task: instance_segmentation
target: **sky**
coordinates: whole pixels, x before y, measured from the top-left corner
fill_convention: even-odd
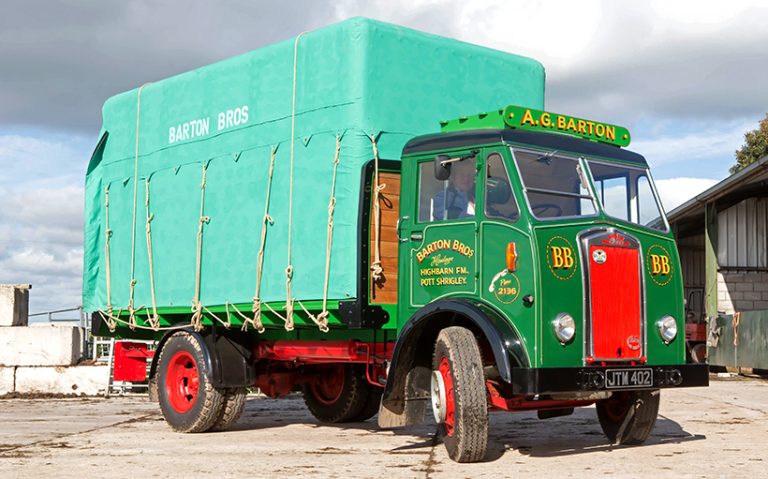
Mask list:
[[[79,306],[82,269],[83,184],[86,165],[98,138],[101,105],[110,96],[146,83],[239,54],[354,16],[361,15],[537,59],[545,65],[547,79],[546,110],[627,126],[632,133],[632,149],[647,157],[667,211],[726,177],[746,131],[754,129],[768,111],[768,28],[768,2],[582,0],[578,1],[459,0],[283,1],[226,0],[208,1],[6,0],[0,24],[0,283],[31,283],[30,312]]]

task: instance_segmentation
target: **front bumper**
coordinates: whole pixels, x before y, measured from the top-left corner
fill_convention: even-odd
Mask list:
[[[511,384],[513,393],[529,395],[584,391],[617,391],[606,387],[606,370],[649,368],[653,369],[653,385],[644,388],[628,387],[622,390],[673,388],[709,386],[709,367],[705,364],[683,364],[679,365],[630,366],[599,366],[564,368],[512,368],[512,379]]]

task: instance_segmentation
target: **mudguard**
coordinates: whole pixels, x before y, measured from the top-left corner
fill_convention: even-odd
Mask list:
[[[530,361],[517,333],[508,320],[487,305],[471,299],[447,299],[436,301],[424,307],[411,317],[402,329],[395,346],[379,414],[379,425],[384,428],[401,427],[422,421],[430,395],[430,381],[432,365],[432,349],[440,330],[450,326],[464,326],[483,336],[493,355],[500,381],[511,384],[513,367],[530,367]]]
[[[190,335],[199,342],[204,353],[207,370],[211,372],[211,384],[220,388],[235,388],[252,386],[255,381],[255,370],[250,360],[251,350],[244,345],[244,341],[235,334],[219,334],[215,332],[204,334],[195,331],[191,328],[168,331],[158,343],[150,368],[150,385],[156,379],[157,362],[165,342],[176,332],[183,331]]]

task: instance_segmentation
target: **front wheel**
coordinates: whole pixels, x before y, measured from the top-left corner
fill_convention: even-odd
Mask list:
[[[481,357],[478,345],[474,336],[468,329],[460,327],[449,327],[440,332],[437,339],[433,359],[432,390],[432,406],[445,446],[450,457],[457,462],[477,462],[485,457],[488,439],[488,413],[485,382]]]
[[[691,358],[693,363],[702,364],[706,362],[707,358],[707,350],[706,343],[698,343],[691,348],[690,353]]]
[[[610,398],[600,401],[596,405],[597,415],[601,426],[607,438],[613,443],[619,445],[635,445],[643,443],[649,436],[655,424],[658,414],[660,399],[660,390],[647,390],[645,391],[626,391],[614,393]]]
[[[206,365],[204,347],[194,336],[186,332],[177,332],[172,335],[161,349],[158,361],[158,380],[157,384],[159,404],[163,415],[169,425],[178,432],[189,433],[203,432],[211,429],[221,416],[225,396],[210,383],[210,373]]]

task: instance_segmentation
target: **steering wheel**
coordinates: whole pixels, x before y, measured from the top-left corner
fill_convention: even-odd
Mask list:
[[[561,216],[563,212],[562,208],[558,205],[553,203],[542,203],[532,207],[532,210],[535,216],[540,217],[556,217]],[[551,209],[555,214],[544,215],[544,213],[550,212]]]
[[[507,220],[511,222],[516,222],[519,218],[519,212],[515,211],[509,214],[504,214],[495,208],[493,204],[489,204],[486,212],[486,216],[490,218],[498,218]]]

